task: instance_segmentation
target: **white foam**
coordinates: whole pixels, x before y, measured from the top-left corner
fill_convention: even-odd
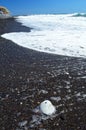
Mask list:
[[[21,16],[17,17],[17,21],[22,23],[24,26],[31,27],[33,28],[30,33],[24,32],[19,32],[3,34],[2,37],[6,38],[13,41],[14,42],[24,47],[25,47],[39,51],[56,54],[64,55],[68,56],[81,57],[86,57],[86,18],[80,17],[71,17],[71,15],[32,15],[28,16]]]

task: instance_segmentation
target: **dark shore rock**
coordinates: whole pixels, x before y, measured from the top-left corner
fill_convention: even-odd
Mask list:
[[[10,41],[0,37],[0,130],[85,130],[86,128],[86,59],[80,58],[76,58],[49,54],[37,52],[29,49],[24,48]],[[46,100],[44,99],[48,99],[51,100],[54,105],[57,106],[57,116],[55,116],[52,120],[51,118],[47,120],[41,120],[39,124],[35,123],[31,124],[32,117],[34,114],[32,110],[39,105],[41,101]],[[23,27],[13,19],[7,19],[9,20],[0,22],[0,34],[6,33],[14,31],[25,31],[29,32],[30,30],[29,28]],[[6,22],[6,26],[2,25]],[[58,99],[59,96],[59,101]]]

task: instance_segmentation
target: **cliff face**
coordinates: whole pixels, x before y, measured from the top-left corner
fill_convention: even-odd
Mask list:
[[[0,19],[9,18],[10,17],[10,13],[8,9],[2,6],[0,6]]]
[[[9,14],[10,13],[8,9],[2,6],[0,6],[0,12],[2,12],[4,14]]]

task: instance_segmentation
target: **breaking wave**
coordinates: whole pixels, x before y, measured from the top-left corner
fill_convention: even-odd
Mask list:
[[[86,17],[86,13],[76,13],[71,16],[75,17]]]
[[[81,17],[79,16],[86,16],[86,14],[67,14],[63,15],[36,15],[20,16],[16,17],[16,21],[20,23],[24,26],[32,28],[31,32],[15,32],[4,34],[1,36],[7,39],[11,40],[21,46],[38,51],[43,52],[62,55],[68,56],[79,57],[85,57],[86,59],[86,19],[84,19]],[[78,18],[78,19],[76,18],[77,16]],[[71,16],[76,16],[74,17]]]

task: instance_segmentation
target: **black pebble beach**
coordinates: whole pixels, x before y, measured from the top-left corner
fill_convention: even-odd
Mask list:
[[[16,44],[9,40],[2,38],[1,35],[5,33],[14,32],[30,32],[31,28],[28,28],[15,21],[15,18],[8,18],[10,19],[5,19],[1,20],[0,18],[0,130],[86,130],[86,59],[84,58],[77,58],[50,54],[39,52],[25,48],[22,47]],[[45,99],[49,100],[56,106],[57,112],[56,111],[57,116],[44,120],[42,119],[39,124],[38,122],[37,124],[35,120],[32,125],[31,122],[34,114],[33,109],[35,108]]]

